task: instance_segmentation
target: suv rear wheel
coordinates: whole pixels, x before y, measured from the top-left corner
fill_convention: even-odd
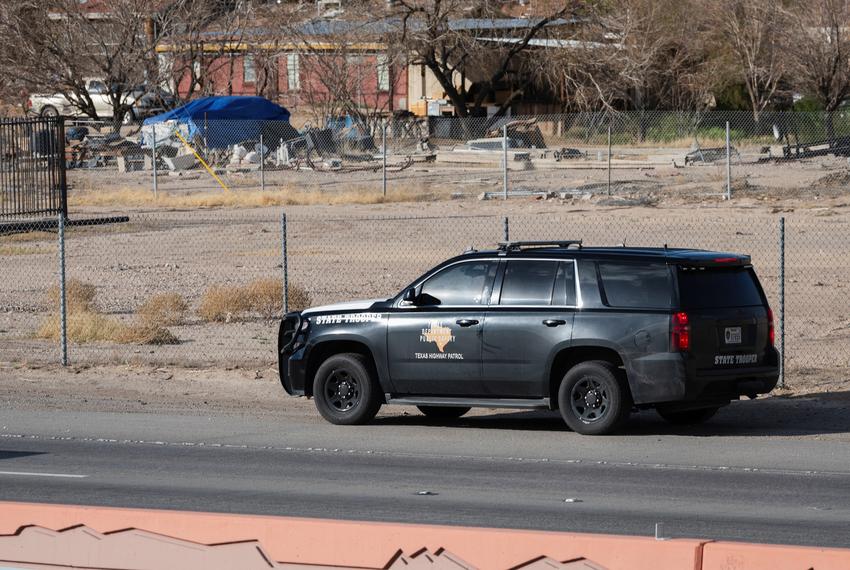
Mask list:
[[[466,407],[436,406],[416,406],[427,417],[435,419],[455,419],[459,418],[468,412],[472,408]]]
[[[657,413],[668,422],[675,425],[693,425],[703,423],[712,418],[720,408],[715,406],[706,408],[676,411],[670,411],[662,409],[656,409]]]
[[[559,412],[566,423],[574,432],[586,435],[598,435],[610,433],[619,427],[628,416],[632,406],[631,399],[624,375],[618,368],[606,361],[588,361],[577,364],[567,371],[561,383],[558,393]]]
[[[319,367],[314,378],[313,395],[317,409],[323,418],[331,423],[339,425],[352,425],[368,423],[376,415],[381,406],[380,392],[375,378],[365,357],[356,353],[343,353],[328,357]]]

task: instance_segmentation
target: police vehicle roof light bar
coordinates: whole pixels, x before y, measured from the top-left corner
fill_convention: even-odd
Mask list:
[[[503,252],[514,251],[519,251],[524,249],[533,248],[551,247],[568,248],[571,246],[575,245],[581,248],[582,244],[582,240],[546,240],[544,241],[518,241],[500,242],[498,245],[498,249]]]

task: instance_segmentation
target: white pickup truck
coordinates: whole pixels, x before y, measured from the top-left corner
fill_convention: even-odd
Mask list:
[[[148,90],[141,86],[127,94],[127,102],[132,108],[123,115],[122,124],[128,124],[165,111],[173,107],[177,102],[173,95],[161,89]],[[61,115],[71,117],[85,117],[84,113],[74,105],[61,93],[51,95],[34,94],[29,97],[28,106],[31,113],[41,116],[51,117]],[[98,116],[102,118],[112,118],[113,109],[107,86],[104,81],[97,79],[86,79],[87,90]]]

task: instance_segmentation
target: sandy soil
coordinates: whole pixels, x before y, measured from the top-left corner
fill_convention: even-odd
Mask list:
[[[711,198],[696,205],[673,198],[659,198],[653,206],[633,206],[638,197],[597,195],[562,199],[515,198],[507,202],[467,199],[370,205],[287,206],[290,280],[307,288],[314,304],[391,295],[434,264],[469,247],[489,247],[503,238],[503,216],[509,216],[511,239],[580,238],[591,244],[667,244],[750,253],[774,308],[778,312],[778,217],[786,217],[786,350],[790,384],[809,391],[833,389],[850,379],[850,305],[845,298],[850,281],[850,199],[835,197],[782,199],[761,195],[738,198],[730,205]],[[176,211],[147,210],[119,211],[130,215],[131,223],[69,229],[67,243],[68,275],[97,285],[97,309],[113,317],[129,322],[138,306],[155,293],[178,291],[195,310],[205,289],[215,284],[243,284],[257,278],[281,276],[280,208]],[[39,364],[58,362],[59,350],[55,342],[32,339],[34,331],[54,308],[46,300],[46,289],[57,280],[57,250],[54,232],[0,237],[0,362]],[[191,315],[186,324],[170,329],[182,342],[172,346],[146,346],[100,343],[70,346],[70,357],[73,364],[122,363],[179,366],[270,366],[275,359],[276,322],[255,318],[240,322],[208,324]],[[114,207],[74,211],[77,218],[117,213]]]

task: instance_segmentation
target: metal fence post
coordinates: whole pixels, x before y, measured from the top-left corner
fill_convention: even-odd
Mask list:
[[[611,131],[611,127],[610,122],[608,126],[607,139],[607,193],[610,197],[611,193]]]
[[[502,143],[503,149],[503,197],[506,201],[508,198],[508,138],[507,123],[503,125],[503,139]]]
[[[509,220],[508,216],[505,216],[503,222],[503,230],[504,240],[505,242],[509,242],[510,238],[509,225]]]
[[[261,191],[265,191],[265,173],[264,168],[265,156],[262,132],[259,136],[259,145],[260,169],[260,173]]]
[[[60,211],[58,222],[59,256],[59,290],[60,312],[60,330],[61,362],[62,366],[68,366],[67,335],[67,315],[66,292],[65,244],[65,213]]]
[[[153,182],[153,191],[155,199],[157,198],[158,194],[158,181],[157,158],[157,153],[156,124],[151,125],[152,129],[152,160]]]
[[[785,388],[785,285],[785,217],[780,217],[779,224],[779,326],[779,331],[780,335],[779,342],[779,351],[780,355],[779,370],[780,374],[779,379],[779,386]]]
[[[288,262],[287,239],[287,221],[286,214],[284,211],[281,215],[282,254],[283,291],[283,312],[285,315],[288,311],[289,306],[288,283]]]
[[[383,196],[387,197],[387,122],[385,118],[382,121],[382,188]]]
[[[728,121],[726,121],[725,129],[726,149],[726,200],[731,200],[732,196],[731,179],[731,160],[730,129],[730,125]]]

